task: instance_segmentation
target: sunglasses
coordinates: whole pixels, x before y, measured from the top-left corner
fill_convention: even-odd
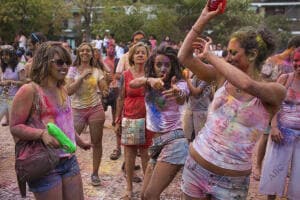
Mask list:
[[[68,67],[71,63],[67,62],[69,61],[65,61],[62,59],[53,59],[50,61],[56,64],[56,65],[62,67],[65,63]]]

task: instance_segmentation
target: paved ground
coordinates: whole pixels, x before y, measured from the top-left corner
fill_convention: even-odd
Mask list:
[[[120,168],[123,159],[123,155],[118,161],[110,161],[109,156],[115,144],[115,138],[111,126],[111,122],[109,114],[107,113],[107,120],[105,124],[103,143],[104,149],[102,162],[100,170],[102,185],[98,187],[93,187],[90,183],[90,175],[92,168],[92,162],[91,160],[92,156],[91,151],[83,151],[79,149],[76,153],[77,154],[80,165],[84,188],[85,199],[90,200],[116,200],[122,197],[125,186],[125,180],[122,172]],[[15,200],[22,199],[19,194],[19,191],[17,186],[14,168],[14,143],[7,127],[0,126],[0,199],[7,200]],[[175,200],[180,199],[180,178],[181,174],[178,175],[171,185],[166,189],[161,198],[165,200]],[[262,200],[267,198],[257,193],[258,182],[251,179],[250,190],[247,200]],[[139,199],[139,192],[142,184],[134,184],[134,199]],[[88,142],[90,134],[86,133],[82,134],[82,138]],[[26,199],[34,199],[32,193],[27,192],[28,196]],[[137,173],[142,176],[140,169]],[[137,162],[140,162],[138,158]]]

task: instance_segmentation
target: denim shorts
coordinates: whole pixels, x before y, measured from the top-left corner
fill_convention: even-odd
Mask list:
[[[184,193],[189,196],[195,198],[204,198],[209,196],[214,200],[246,200],[250,181],[250,176],[233,177],[231,176],[224,176],[216,174],[205,169],[200,165],[189,155],[187,158],[184,168],[182,176],[182,181],[181,188]]]
[[[153,141],[152,146],[149,147],[149,151],[150,157],[149,163],[154,164],[158,161],[162,162],[166,162],[172,164],[179,165],[183,165],[185,162],[186,158],[188,154],[188,142],[184,135],[182,128],[177,130],[171,131],[167,133],[164,133],[162,136],[153,138]],[[156,155],[153,156],[154,150]]]
[[[61,160],[54,170],[53,170],[46,175],[39,179],[35,181],[28,182],[29,189],[31,192],[38,193],[44,192],[49,190],[61,183],[63,178],[74,176],[79,174],[80,172],[79,166],[75,155],[74,155],[70,158],[65,158],[61,159]]]

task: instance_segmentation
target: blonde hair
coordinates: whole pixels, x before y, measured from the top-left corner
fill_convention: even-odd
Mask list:
[[[138,42],[129,49],[129,53],[128,57],[129,63],[131,66],[135,64],[134,63],[133,57],[136,52],[137,48],[141,47],[145,47],[147,53],[147,57],[149,57],[150,51],[150,50],[147,44],[146,44],[142,42]]]

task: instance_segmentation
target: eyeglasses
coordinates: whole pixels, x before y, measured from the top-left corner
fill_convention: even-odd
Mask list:
[[[65,64],[68,66],[72,63],[67,62],[69,61],[65,61],[62,59],[53,59],[50,61],[54,63],[58,66],[61,67]]]
[[[234,50],[230,50],[227,52],[233,56],[234,56],[239,52],[235,50]]]

